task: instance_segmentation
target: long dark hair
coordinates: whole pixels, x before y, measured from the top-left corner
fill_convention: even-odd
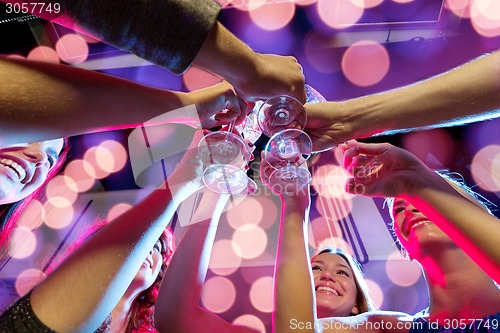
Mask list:
[[[7,257],[9,250],[10,237],[12,236],[13,231],[20,216],[26,207],[31,201],[40,197],[47,183],[55,176],[59,173],[66,161],[69,154],[70,146],[69,139],[65,138],[64,141],[63,148],[60,153],[57,163],[49,170],[47,177],[44,183],[32,193],[24,199],[8,204],[0,205],[0,258]]]

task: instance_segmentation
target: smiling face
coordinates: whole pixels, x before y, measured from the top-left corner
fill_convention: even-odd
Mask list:
[[[417,209],[406,200],[401,198],[395,198],[392,210],[392,215],[394,223],[393,227],[397,237],[412,259],[418,260],[420,258],[423,249],[428,248],[431,252],[436,247],[426,246],[433,242],[441,242],[444,240],[449,241],[449,238],[436,225]]]
[[[339,255],[327,252],[321,253],[315,257],[311,265],[312,267],[313,278],[316,294],[316,306],[319,319],[320,318],[335,316],[346,316],[359,313],[356,304],[357,293],[358,293],[353,272],[347,261]]]
[[[7,204],[16,202],[27,197],[42,185],[46,181],[48,173],[58,161],[60,152],[62,151],[64,143],[64,139],[55,139],[46,141],[13,145],[9,147],[0,148],[0,204]]]
[[[163,260],[162,251],[166,251],[163,248],[162,241],[159,239],[155,244],[153,248],[148,255],[145,260],[142,264],[139,270],[134,279],[134,284],[139,285],[142,290],[145,290],[151,286],[156,280],[163,264]]]

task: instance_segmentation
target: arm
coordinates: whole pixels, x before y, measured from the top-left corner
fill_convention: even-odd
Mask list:
[[[232,112],[231,117],[235,118],[240,114],[245,114],[246,107],[242,101],[235,96],[231,86],[226,83],[221,83],[205,89],[189,93],[176,92],[149,87],[126,80],[98,73],[66,66],[39,62],[0,58],[0,73],[9,79],[0,81],[0,144],[8,144],[22,142],[32,142],[122,127],[132,127],[168,112],[172,115],[171,122],[188,122],[195,123],[208,118],[224,109],[227,102]],[[177,117],[174,111],[178,108],[196,103],[198,108],[193,107],[192,115],[182,114],[183,118]]]
[[[341,102],[329,102],[306,105],[308,116],[308,133],[312,136],[316,150],[324,150],[353,138],[362,138],[371,136],[375,134],[390,134],[404,131],[410,129],[425,129],[463,124],[500,116],[500,81],[500,51],[483,56],[436,77],[397,89]]]
[[[69,27],[74,28],[73,19],[101,40],[122,50],[127,51],[164,68],[178,75],[183,73],[193,64],[217,75],[231,83],[240,95],[246,99],[264,99],[284,94],[293,96],[305,103],[306,98],[304,85],[305,79],[301,67],[294,57],[290,57],[256,53],[252,49],[223,26],[217,19],[220,9],[218,4],[211,0],[201,0],[137,1],[128,1],[124,2],[81,0],[46,0],[45,3],[62,3],[66,15],[54,17],[48,13],[34,13],[37,15]],[[9,3],[22,2],[21,0],[1,0]]]
[[[292,195],[280,194],[282,209],[280,221],[280,229],[275,267],[274,287],[273,333],[291,332],[294,322],[307,323],[313,327],[316,320],[316,309],[307,240],[307,226],[310,202],[309,186],[298,193]],[[273,190],[272,184],[268,184],[269,176],[273,170],[266,160],[262,158],[260,172],[262,181]],[[314,332],[314,329],[307,329],[300,332]]]
[[[399,196],[407,200],[441,229],[459,246],[495,281],[500,281],[500,253],[498,249],[498,240],[500,236],[500,221],[496,218],[458,192],[440,176],[430,169],[414,155],[403,149],[387,144],[367,144],[352,141],[342,147],[345,151],[344,165],[353,176],[348,182],[347,189],[350,193],[361,194],[371,196]],[[372,168],[382,167],[369,178],[364,170],[370,167]],[[358,193],[361,187],[365,193]]]
[[[143,201],[108,224],[69,256],[58,268],[32,291],[31,300],[33,311],[44,324],[59,332],[92,332],[100,325],[116,305],[136,274],[147,255],[169,222],[179,203],[202,186],[201,178],[202,170],[201,162],[197,158],[197,145],[203,134],[200,130],[195,136],[190,148],[185,154],[179,165],[169,178],[167,190],[156,189]]]
[[[199,306],[202,289],[208,267],[211,252],[219,220],[228,198],[227,194],[222,196],[205,189],[203,197],[180,243],[163,279],[155,309],[155,326],[159,332],[178,332],[187,333],[208,332],[235,333],[240,332],[255,333],[255,330],[242,326],[232,325],[213,313]]]

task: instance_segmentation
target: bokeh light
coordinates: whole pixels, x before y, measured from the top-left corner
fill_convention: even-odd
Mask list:
[[[471,175],[480,188],[486,191],[495,192],[500,191],[500,169],[500,145],[488,145],[477,152],[474,156],[471,163]]]
[[[201,299],[204,307],[211,311],[215,313],[222,313],[226,311],[232,307],[235,301],[236,297],[236,290],[232,282],[228,279],[224,277],[216,276],[218,277],[213,277],[207,280],[204,285],[202,291]]]
[[[271,0],[232,0],[231,3],[233,6],[239,10],[244,11],[250,11],[255,10],[262,7],[266,5]]]
[[[38,269],[31,268],[23,271],[17,276],[15,283],[15,287],[16,291],[19,296],[23,296],[26,294],[37,285],[44,279],[46,275],[42,271]]]
[[[87,43],[84,38],[77,34],[66,34],[60,38],[57,42],[55,47],[58,55],[61,60],[69,64],[79,64],[84,62],[88,58],[89,52],[89,48]]]
[[[78,197],[78,193],[75,189],[75,184],[73,180],[69,177],[64,175],[58,175],[51,179],[46,188],[46,194],[48,201],[50,201],[52,205],[59,207],[65,207],[71,205],[75,202]],[[70,186],[66,185],[69,183],[73,184]]]
[[[446,0],[445,4],[446,8],[447,8],[457,16],[463,18],[469,18],[470,16],[470,9],[472,2],[472,0]]]
[[[454,143],[448,132],[442,129],[433,129],[435,130],[419,131],[405,134],[402,140],[402,147],[413,153],[421,160],[433,167],[440,168],[447,165],[453,155],[454,149]]]
[[[362,16],[365,9],[359,5],[359,0],[318,0],[317,6],[317,10],[320,17],[327,25],[333,28],[340,29],[347,28],[357,23]]]
[[[24,227],[16,227],[13,232],[11,238],[11,243],[9,251],[9,255],[16,259],[21,259],[26,258],[33,254],[37,244],[37,241],[35,236],[31,230]]]
[[[66,227],[70,224],[73,219],[74,215],[74,209],[72,205],[62,207],[54,206],[51,202],[47,202],[44,204],[43,215],[43,219],[45,224],[49,227],[53,229],[61,229]]]
[[[274,3],[268,6],[262,6],[254,9],[249,12],[250,16],[256,25],[266,30],[276,30],[280,29],[284,27],[290,22],[293,17],[295,13],[295,4],[292,2],[283,2],[281,3]]]
[[[348,172],[343,168],[337,165],[331,164],[327,164],[313,169],[312,185],[315,191],[322,197],[326,199],[331,198],[351,199],[353,196],[345,191],[346,181],[350,178]]]
[[[122,214],[134,206],[128,203],[119,203],[115,205],[108,211],[107,218],[107,220],[110,221],[114,220],[114,219]]]
[[[190,91],[196,90],[208,87],[218,83],[223,80],[219,77],[202,69],[198,68],[194,66],[192,66],[183,74],[182,79],[187,90]]]
[[[473,26],[477,33],[483,36],[488,37],[493,37],[500,36],[500,2],[496,0],[475,0],[472,4],[470,9],[471,13],[470,16],[471,22]]]
[[[260,202],[256,199],[252,197],[246,196],[239,204],[227,211],[226,218],[230,226],[235,229],[247,224],[251,224],[258,225],[263,219],[264,214],[264,210]]]
[[[371,295],[374,302],[376,306],[380,308],[382,306],[384,299],[384,294],[381,287],[380,287],[378,283],[372,280],[366,278],[366,282]]]
[[[45,46],[39,46],[34,48],[34,49],[30,51],[27,57],[28,60],[42,61],[44,62],[59,63],[60,61],[56,51],[53,49],[49,47]]]
[[[296,5],[301,6],[308,6],[316,3],[319,0],[292,0]]]
[[[42,218],[43,210],[43,204],[38,200],[35,199],[30,201],[30,202],[24,209],[16,223],[19,227],[23,227],[29,230],[33,230],[39,227],[43,222]]]
[[[113,159],[111,152],[105,148],[100,146],[95,146],[88,149],[85,153],[83,159],[89,164],[84,164],[84,169],[86,173],[90,176],[95,178],[100,179],[104,178],[110,175],[110,172],[102,169],[100,165],[103,164],[102,160],[109,159]]]
[[[209,267],[215,274],[227,276],[235,272],[241,265],[242,259],[234,250],[232,245],[232,241],[226,239],[222,239],[215,242],[212,249]]]
[[[63,178],[67,181],[66,185],[72,190],[81,193],[86,191],[93,187],[96,181],[94,177],[90,176],[96,173],[92,171],[90,173],[86,170],[94,170],[92,166],[89,162],[79,159],[75,159],[66,165],[65,172],[66,178]]]
[[[119,171],[123,169],[126,164],[128,160],[128,154],[124,146],[120,143],[114,140],[104,140],[99,146],[99,148],[103,148],[103,154],[106,158],[102,158],[97,161],[100,168],[107,172],[114,173]]]
[[[311,247],[316,248],[317,244],[322,241],[329,238],[334,238],[338,237],[340,239],[342,238],[342,234],[337,222],[327,220],[325,217],[320,216],[315,218],[311,220],[308,227],[309,231],[309,243]]]
[[[364,0],[364,8],[373,8],[381,4],[385,0]]]
[[[385,269],[387,274],[389,278],[394,284],[405,287],[410,286],[416,283],[419,279],[421,275],[421,267],[417,262],[413,261],[406,260],[402,258],[400,252],[393,252],[388,256]]]
[[[389,55],[384,46],[374,41],[368,40],[362,40],[353,44],[346,50],[342,59],[342,70],[347,79],[354,84],[363,87],[370,86],[378,83],[385,77],[388,72],[390,64],[390,60]]]
[[[261,332],[265,332],[265,326],[261,320],[257,317],[253,315],[249,314],[245,314],[240,316],[233,320],[233,324],[238,325],[242,325],[253,328],[258,331]]]
[[[258,226],[251,224],[246,224],[236,229],[233,234],[232,237],[233,244],[232,244],[234,252],[243,258],[248,259],[252,259],[257,257],[262,254],[265,250],[268,242],[268,237],[264,230]]]
[[[273,297],[272,299],[273,291],[273,278],[269,276],[265,276],[255,281],[250,288],[249,297],[252,304],[256,309],[262,312],[268,313],[272,312],[273,308]]]

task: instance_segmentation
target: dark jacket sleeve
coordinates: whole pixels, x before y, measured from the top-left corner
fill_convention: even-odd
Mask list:
[[[75,0],[44,0],[36,2],[53,3],[59,3],[64,9],[66,14],[76,21],[81,26],[98,38],[109,44],[122,50],[130,52],[150,62],[165,68],[175,74],[181,74],[191,65],[217,20],[220,9],[219,5],[213,0]],[[36,12],[34,14],[50,20],[56,18],[48,13],[44,16]],[[4,2],[16,3],[20,0],[0,0]]]

